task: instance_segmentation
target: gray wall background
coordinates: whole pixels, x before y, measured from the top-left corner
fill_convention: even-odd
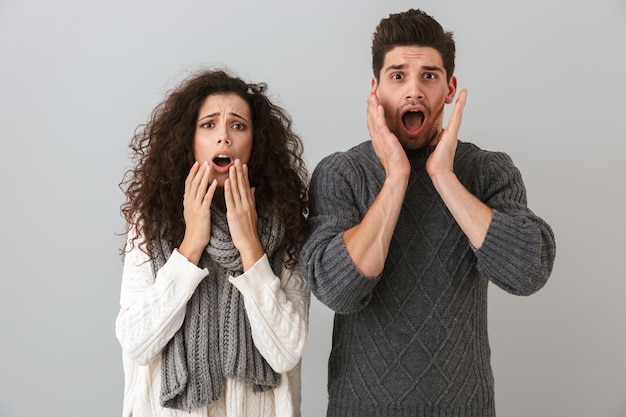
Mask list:
[[[490,288],[490,329],[499,416],[626,416],[626,314],[624,150],[626,43],[626,3],[622,0],[347,1],[164,1],[0,0],[0,175],[3,195],[0,216],[2,277],[0,281],[0,417],[121,415],[123,380],[120,349],[114,335],[122,267],[118,251],[124,240],[116,234],[124,227],[118,210],[123,198],[117,185],[128,164],[127,145],[135,127],[146,120],[151,110],[188,71],[207,65],[226,65],[247,80],[268,82],[274,100],[289,110],[306,145],[306,158],[311,170],[324,155],[350,147],[368,138],[365,119],[366,97],[370,84],[370,36],[381,17],[415,6],[427,10],[457,36],[457,77],[469,95],[460,136],[484,148],[508,152],[524,174],[531,208],[551,223],[557,235],[558,253],[554,274],[544,290],[529,298],[519,298]],[[332,312],[315,300],[311,309],[310,340],[303,362],[303,416],[323,416],[326,404],[326,362],[330,347]]]

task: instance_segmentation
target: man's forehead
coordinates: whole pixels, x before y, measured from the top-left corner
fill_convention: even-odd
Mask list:
[[[443,60],[439,51],[431,47],[419,46],[397,46],[390,50],[386,53],[383,65],[383,70],[392,67],[406,67],[415,65],[428,67],[431,68],[438,68],[443,70]]]

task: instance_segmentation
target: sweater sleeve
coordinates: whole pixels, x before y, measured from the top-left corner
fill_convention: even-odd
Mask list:
[[[122,347],[123,354],[130,360],[140,365],[145,365],[158,355],[180,327],[184,320],[187,302],[193,294],[197,286],[208,273],[207,269],[200,269],[175,250],[154,278],[149,257],[136,246],[125,255],[120,300],[121,307],[116,320],[116,335]]]
[[[310,206],[309,222],[310,232],[302,251],[301,257],[304,273],[313,293],[319,300],[337,313],[350,313],[360,310],[369,303],[373,291],[380,278],[369,279],[360,273],[347,252],[343,239],[343,232],[359,223],[367,210],[368,204],[362,202],[364,191],[359,188],[358,183],[363,180],[352,170],[350,162],[340,154],[334,154],[327,157],[320,162],[313,173],[309,190]]]
[[[292,270],[283,267],[279,278],[274,273],[265,254],[253,267],[243,274],[237,277],[230,277],[231,283],[240,291],[244,298],[245,309],[250,323],[254,344],[273,369],[279,373],[284,373],[295,367],[300,361],[305,348],[308,332],[308,317],[310,301],[310,292],[298,266]]]
[[[480,165],[486,168],[486,172],[480,179],[484,184],[484,201],[493,211],[493,216],[483,244],[476,252],[478,269],[484,276],[507,292],[518,295],[530,295],[543,287],[551,273],[555,257],[556,250],[554,234],[550,226],[527,207],[526,192],[520,172],[514,165],[509,156],[503,153],[490,153],[488,160]]]

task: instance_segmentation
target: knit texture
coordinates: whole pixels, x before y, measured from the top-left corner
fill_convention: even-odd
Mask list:
[[[478,251],[474,250],[437,193],[425,169],[426,160],[434,148],[407,152],[412,169],[405,198],[382,275],[375,279],[367,279],[358,272],[348,255],[341,234],[360,222],[382,187],[385,173],[368,140],[347,152],[333,154],[319,163],[313,175],[310,190],[310,212],[311,234],[303,249],[302,264],[312,290],[318,299],[336,311],[332,350],[329,362],[329,417],[367,416],[439,416],[495,416],[494,387],[487,331],[487,287],[489,281],[514,294],[532,294],[544,285],[551,271],[555,253],[554,237],[549,226],[527,208],[525,189],[519,172],[506,154],[483,151],[469,143],[458,142],[454,168],[458,178],[470,192],[493,209],[494,215],[484,243]]]
[[[162,375],[161,404],[165,407],[188,410],[212,403],[222,396],[224,377],[236,378],[248,381],[257,392],[272,389],[278,385],[280,375],[273,370],[254,345],[250,325],[244,307],[243,295],[229,282],[229,276],[239,276],[243,271],[241,258],[231,239],[225,214],[218,210],[212,210],[211,240],[201,258],[199,266],[208,269],[210,275],[200,283],[187,305],[185,319],[181,328],[164,348],[162,356]],[[275,272],[281,269],[280,244],[284,232],[276,216],[269,216],[270,221],[263,230],[263,222],[259,221],[259,234],[263,248],[268,254]],[[155,274],[172,252],[160,242],[162,251],[153,261]]]

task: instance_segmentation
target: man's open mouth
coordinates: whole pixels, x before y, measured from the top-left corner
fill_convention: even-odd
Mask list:
[[[409,110],[402,115],[402,121],[406,129],[410,131],[414,131],[419,129],[422,125],[424,121],[425,116],[423,112],[419,110]]]

